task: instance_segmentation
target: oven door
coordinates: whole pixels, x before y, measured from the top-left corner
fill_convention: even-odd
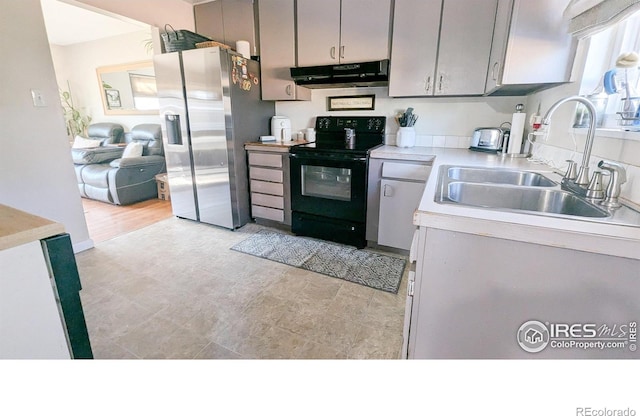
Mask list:
[[[366,222],[366,183],[367,157],[361,157],[307,154],[292,154],[290,155],[291,183],[291,197],[292,211],[343,220],[359,222]]]

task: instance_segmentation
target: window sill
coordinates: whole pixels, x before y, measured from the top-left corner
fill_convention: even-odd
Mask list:
[[[603,137],[620,139],[625,140],[640,141],[640,131],[625,131],[620,129],[602,128],[596,128],[596,137]],[[587,135],[588,128],[574,128],[573,131],[577,134]]]

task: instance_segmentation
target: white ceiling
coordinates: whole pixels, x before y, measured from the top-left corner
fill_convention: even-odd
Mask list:
[[[46,29],[50,43],[61,46],[90,41],[148,29],[149,25],[129,19],[120,19],[104,15],[79,7],[74,6],[57,0],[41,0]],[[182,0],[190,2],[198,0]]]

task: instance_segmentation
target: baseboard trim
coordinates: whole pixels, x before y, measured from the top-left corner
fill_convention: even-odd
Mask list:
[[[78,243],[72,244],[74,253],[75,254],[95,247],[94,241],[92,239],[88,239]]]

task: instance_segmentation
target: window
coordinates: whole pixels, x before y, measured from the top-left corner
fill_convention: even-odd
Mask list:
[[[156,81],[154,76],[139,74],[129,73],[131,87],[135,108],[141,110],[153,110],[159,108],[159,105],[157,95]]]
[[[640,10],[627,18],[604,30],[590,36],[586,61],[580,89],[580,95],[589,97],[594,103],[598,111],[598,127],[615,129],[640,130],[640,121],[627,120],[623,121],[618,113],[631,103],[633,110],[631,115],[635,118],[640,101],[640,70],[637,66],[630,68],[616,68],[616,60],[623,53],[640,52]],[[582,114],[576,114],[575,127],[586,126]],[[628,79],[631,100],[627,98],[626,85]]]

